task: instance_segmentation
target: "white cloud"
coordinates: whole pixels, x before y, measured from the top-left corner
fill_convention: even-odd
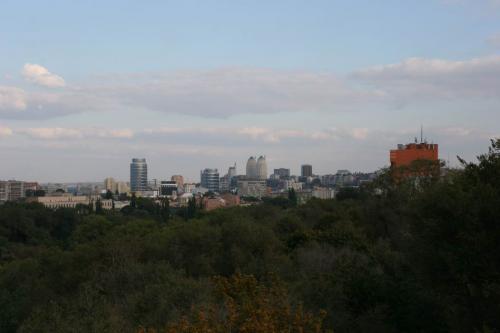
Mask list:
[[[196,116],[225,118],[243,114],[266,114],[294,112],[335,113],[371,108],[375,109],[400,107],[405,105],[432,102],[455,102],[459,100],[487,99],[500,104],[500,55],[461,61],[438,59],[410,58],[399,63],[379,66],[358,71],[345,78],[340,78],[331,73],[296,71],[283,71],[259,69],[230,69],[152,74],[116,75],[100,78],[84,85],[69,87],[61,91],[28,92],[12,87],[0,87],[0,109],[4,118],[41,119],[85,112],[101,112],[122,110],[140,113],[145,111]],[[274,133],[268,136],[268,141],[279,140]],[[25,110],[21,114],[15,110]]]
[[[81,131],[76,129],[55,127],[53,128],[30,128],[17,130],[18,133],[24,134],[30,137],[38,139],[79,139],[84,137]]]
[[[40,65],[28,63],[24,65],[22,73],[25,78],[29,81],[42,86],[54,88],[55,87],[64,87],[66,84],[63,78],[57,75],[50,72],[44,67]]]
[[[113,129],[91,128],[73,128],[51,127],[42,127],[40,128],[22,128],[15,131],[17,133],[22,134],[34,139],[55,140],[82,139],[125,139],[129,139],[134,136],[134,132],[129,129]]]
[[[352,78],[360,82],[364,82],[385,92],[389,99],[402,103],[471,98],[486,98],[500,100],[500,56],[490,56],[463,61],[453,61],[437,59],[411,58],[399,63],[375,67],[353,73]]]
[[[378,95],[369,91],[355,89],[344,84],[342,80],[330,73],[323,73],[253,69],[221,69],[211,71],[189,72],[131,76],[112,79],[107,82],[103,78],[101,86],[91,88],[94,93],[104,99],[119,101],[125,106],[169,113],[178,113],[206,117],[226,117],[237,114],[261,114],[281,112],[313,111],[324,112],[352,108],[361,103],[378,99]]]
[[[15,112],[24,110],[27,107],[26,96],[25,92],[21,89],[13,87],[0,86],[0,112],[4,111],[7,112],[11,111]]]

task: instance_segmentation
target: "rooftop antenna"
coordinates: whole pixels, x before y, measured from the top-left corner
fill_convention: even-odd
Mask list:
[[[423,143],[423,125],[421,125],[421,132],[420,143]]]

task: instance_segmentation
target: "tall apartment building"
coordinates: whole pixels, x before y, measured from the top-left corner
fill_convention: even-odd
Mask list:
[[[246,167],[246,175],[247,179],[259,180],[263,180],[267,179],[267,165],[266,160],[264,156],[260,156],[256,161],[256,158],[252,156],[248,159]]]
[[[7,181],[0,181],[0,202],[3,202],[8,201],[9,195],[9,185]]]
[[[312,165],[305,164],[301,166],[301,176],[304,177],[312,177],[313,175],[312,169]]]
[[[145,158],[133,158],[130,167],[130,186],[132,192],[137,192],[144,191],[148,190],[148,181],[147,164]]]
[[[257,161],[257,179],[262,180],[266,180],[267,178],[267,164],[266,160],[264,156],[260,156],[258,160]]]
[[[210,191],[213,192],[219,192],[219,182],[220,182],[218,170],[214,169],[206,168],[200,172],[201,184],[202,187],[206,188]]]
[[[38,184],[30,182],[28,183],[22,181],[11,180],[7,181],[0,181],[0,201],[15,201],[26,197],[26,189],[33,190],[38,189]]]

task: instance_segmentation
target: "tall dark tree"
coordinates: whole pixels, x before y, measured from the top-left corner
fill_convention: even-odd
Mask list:
[[[100,199],[97,199],[95,203],[95,213],[98,214],[103,214],[103,210],[102,203]]]
[[[186,208],[186,219],[191,219],[195,217],[197,208],[196,203],[196,199],[193,195],[193,197],[189,199],[188,204]]]
[[[136,209],[137,207],[137,198],[135,192],[133,192],[130,200],[130,206],[132,209]]]
[[[297,195],[294,189],[292,188],[291,187],[288,191],[288,198],[292,206],[297,206],[298,202]]]
[[[161,205],[160,216],[163,222],[167,222],[169,220],[170,216],[170,204],[169,199],[165,197],[161,201]]]

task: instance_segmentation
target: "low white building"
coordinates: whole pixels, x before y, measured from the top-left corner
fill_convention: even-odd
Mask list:
[[[29,201],[32,202],[37,202],[43,204],[45,207],[53,209],[64,208],[75,208],[79,205],[84,205],[88,206],[92,203],[95,210],[96,202],[100,200],[102,208],[106,210],[111,210],[113,207],[113,200],[109,199],[101,199],[85,196],[61,195],[63,196],[50,196],[30,198]]]
[[[333,188],[319,187],[315,187],[312,192],[312,197],[320,199],[331,199],[335,198],[335,191]]]

